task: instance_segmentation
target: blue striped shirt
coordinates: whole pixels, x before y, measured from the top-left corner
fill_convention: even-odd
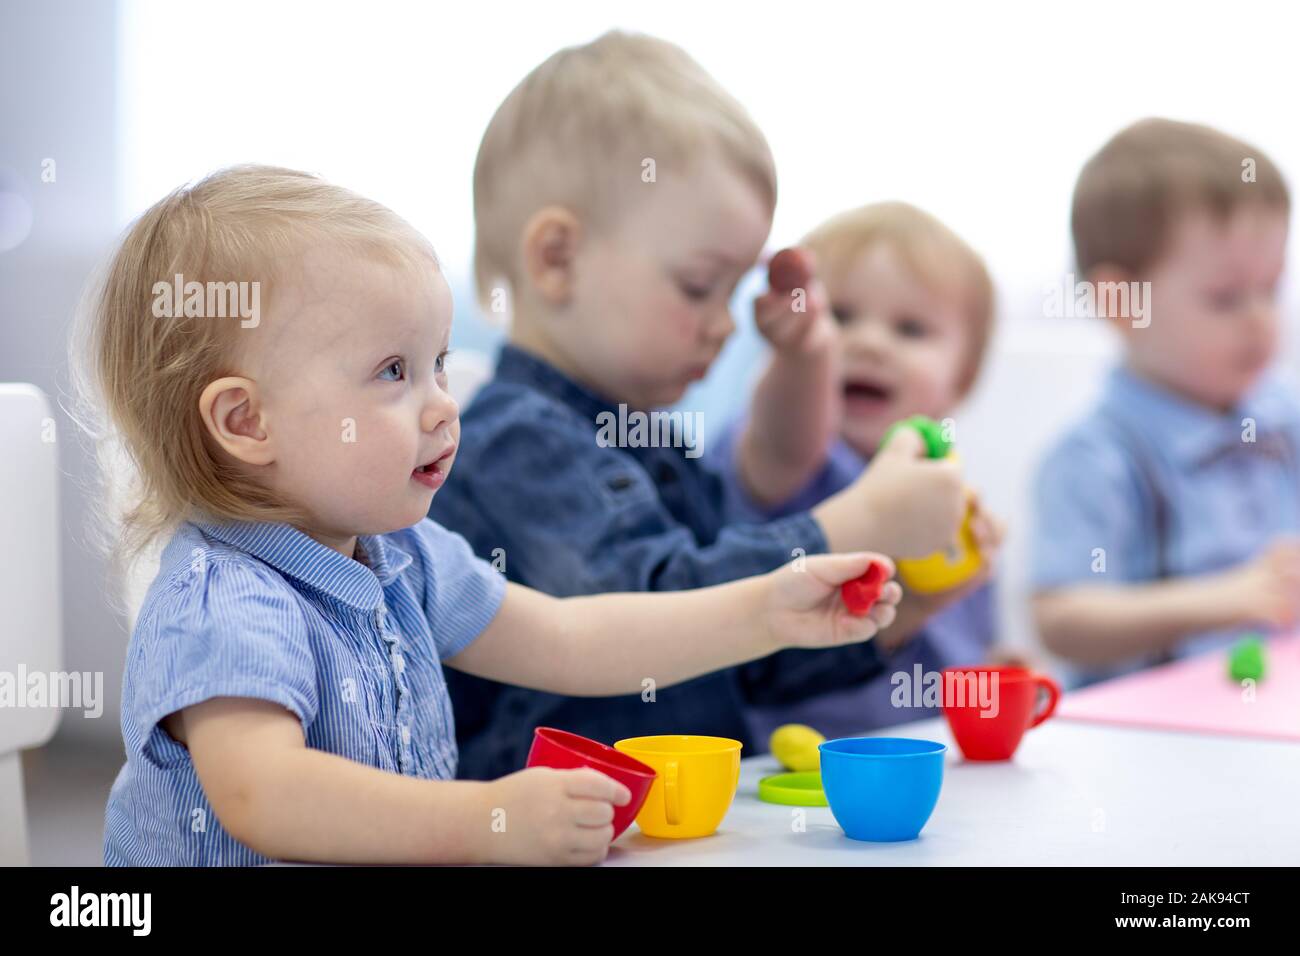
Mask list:
[[[300,719],[307,745],[383,770],[426,779],[453,779],[458,764],[453,719],[441,663],[467,647],[495,616],[505,592],[505,578],[473,554],[463,538],[426,519],[414,526],[391,534],[361,536],[355,561],[287,525],[259,523],[184,523],[164,550],[158,574],[145,598],[127,653],[122,705],[122,727],[127,759],[111,790],[106,816],[104,856],[106,865],[255,865],[269,860],[236,840],[222,828],[205,796],[188,753],[159,723],[166,715],[217,696],[252,698],[278,703]]]

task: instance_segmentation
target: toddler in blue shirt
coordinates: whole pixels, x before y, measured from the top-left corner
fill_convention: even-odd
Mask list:
[[[1284,264],[1289,214],[1289,192],[1276,166],[1255,147],[1203,126],[1150,118],[1120,131],[1084,166],[1074,192],[1072,229],[1082,288],[1123,341],[1124,361],[1110,376],[1095,410],[1065,433],[1044,458],[1037,481],[1032,564],[1035,617],[1046,646],[1074,663],[1082,683],[1222,645],[1245,629],[1290,627],[1300,607],[1300,402],[1272,371],[1280,330],[1276,291]]]
[[[126,451],[135,477],[120,531],[126,553],[171,534],[129,644],[121,722],[128,757],[108,797],[104,860],[110,864],[254,864],[277,858],[343,862],[592,863],[605,857],[614,809],[631,799],[626,787],[594,770],[525,769],[491,782],[456,781],[456,739],[442,667],[578,697],[633,692],[649,677],[663,687],[792,646],[818,648],[865,640],[891,621],[901,592],[893,582],[868,617],[854,617],[838,602],[838,586],[884,557],[861,553],[822,557],[718,588],[667,595],[619,594],[559,600],[511,583],[471,553],[463,539],[423,517],[451,469],[459,441],[458,407],[448,392],[444,366],[451,325],[451,297],[429,243],[389,209],[306,174],[255,165],[219,172],[160,201],[131,226],[96,296],[86,353],[87,406],[107,412],[106,450]]]

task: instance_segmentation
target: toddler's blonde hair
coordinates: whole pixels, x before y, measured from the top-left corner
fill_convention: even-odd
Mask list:
[[[990,338],[994,316],[994,287],[985,263],[975,250],[936,217],[908,203],[893,201],[866,205],[838,214],[814,229],[801,243],[817,256],[819,270],[831,276],[844,272],[865,250],[881,242],[887,243],[921,282],[930,287],[955,293],[964,308],[970,341],[958,384],[958,395],[966,395],[976,380]]]
[[[437,268],[433,249],[417,231],[385,206],[307,173],[269,166],[249,165],[227,168],[171,193],[146,211],[130,228],[106,267],[88,288],[71,354],[76,403],[73,414],[95,442],[106,506],[99,511],[98,538],[119,572],[129,574],[133,560],[188,518],[299,522],[304,518],[293,504],[275,495],[220,452],[201,419],[198,400],[208,383],[235,372],[239,348],[268,325],[261,317],[255,327],[243,327],[240,318],[186,317],[178,304],[156,317],[157,283],[171,285],[178,274],[187,282],[258,282],[261,304],[274,303],[276,288],[311,247],[326,247],[414,268]]]
[[[529,217],[550,203],[568,208],[594,228],[610,222],[630,193],[654,187],[642,180],[644,160],[654,160],[656,177],[682,170],[701,152],[714,148],[756,187],[771,209],[776,205],[776,173],[768,143],[743,107],[678,46],[649,36],[612,31],[589,43],[560,50],[531,71],[501,103],[484,133],[476,160],[473,185],[476,230],[475,275],[480,301],[487,302],[496,283],[514,289],[521,236]]]

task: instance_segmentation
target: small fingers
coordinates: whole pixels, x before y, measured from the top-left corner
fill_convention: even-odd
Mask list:
[[[581,768],[567,773],[565,792],[568,796],[602,801],[621,806],[630,802],[631,796],[627,787],[610,777],[591,768]]]
[[[606,858],[613,835],[612,824],[599,828],[583,829],[576,834],[568,849],[566,862],[572,865],[593,865],[601,862]]]
[[[897,614],[897,609],[896,604],[877,603],[870,611],[868,616],[871,621],[873,621],[878,629],[883,629],[889,627],[895,619]]]
[[[573,820],[576,825],[583,828],[600,828],[612,823],[614,816],[614,810],[613,805],[603,800],[591,799],[579,799],[575,801]]]

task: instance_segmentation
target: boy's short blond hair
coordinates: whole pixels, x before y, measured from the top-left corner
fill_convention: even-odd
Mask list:
[[[1207,126],[1151,117],[1121,130],[1084,165],[1075,188],[1072,206],[1072,231],[1078,268],[1084,276],[1100,265],[1113,265],[1139,275],[1162,256],[1174,225],[1185,214],[1202,210],[1221,222],[1242,206],[1254,204],[1288,214],[1290,193],[1276,165],[1256,147]]]
[[[435,269],[438,263],[428,241],[395,213],[378,203],[304,172],[251,164],[222,170],[166,196],[133,222],[100,277],[89,286],[70,355],[78,403],[74,414],[95,442],[107,504],[98,527],[102,543],[122,572],[161,536],[188,518],[302,522],[300,511],[236,467],[214,444],[200,416],[199,399],[208,383],[235,372],[241,346],[266,327],[245,328],[237,318],[201,317],[157,308],[159,288],[182,276],[185,283],[259,283],[261,302],[271,301],[269,322],[274,324],[276,290],[310,249],[326,247],[412,269]]]
[[[742,106],[678,46],[649,36],[612,31],[589,43],[560,50],[531,71],[502,102],[490,122],[480,144],[473,179],[476,232],[475,275],[480,299],[486,301],[498,281],[513,287],[521,235],[530,216],[551,203],[566,207],[596,228],[613,220],[625,198],[652,187],[642,179],[645,160],[654,160],[656,177],[675,174],[705,150],[716,150],[750,180],[772,209],[776,200],[775,166],[767,141]]]
[[[932,215],[908,203],[895,201],[865,205],[836,215],[813,230],[801,243],[816,255],[819,270],[831,278],[852,267],[861,254],[878,243],[887,243],[923,284],[954,296],[963,306],[970,342],[958,383],[958,395],[967,394],[977,378],[991,333],[994,314],[994,286],[983,259],[958,235]]]

